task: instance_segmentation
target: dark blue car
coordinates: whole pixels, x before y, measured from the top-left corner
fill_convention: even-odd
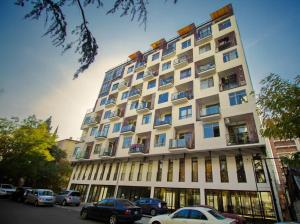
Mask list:
[[[141,207],[143,215],[144,214],[149,214],[152,216],[154,216],[158,214],[164,214],[168,212],[167,205],[167,203],[159,199],[155,198],[142,198],[134,202],[137,206]]]
[[[108,198],[101,201],[93,204],[93,205],[84,206],[81,211],[80,215],[82,219],[95,219],[113,224],[119,223],[121,222],[132,223],[142,218],[141,208],[136,206],[131,202],[125,199]]]

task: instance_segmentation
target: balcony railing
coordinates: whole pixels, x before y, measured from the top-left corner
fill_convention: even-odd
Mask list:
[[[137,110],[142,110],[149,109],[149,111],[151,107],[151,103],[149,102],[142,102],[138,105]]]
[[[211,36],[212,34],[211,28],[207,27],[206,27],[204,28],[203,28],[197,32],[196,37],[196,41],[199,41],[206,38]]]
[[[162,120],[160,119],[156,119],[154,123],[154,126],[170,125],[172,124],[172,118],[166,118]]]
[[[95,138],[107,138],[108,132],[106,131],[102,131],[104,130],[100,131],[95,135]]]
[[[113,149],[111,148],[106,148],[108,149],[104,149],[99,155],[99,157],[105,156],[109,156],[109,157],[113,155]]]
[[[109,100],[108,98],[105,105],[108,106],[106,105],[111,105],[116,103],[116,99],[114,98],[110,98]]]
[[[173,77],[171,77],[164,79],[160,79],[159,84],[159,86],[164,86],[174,82],[174,81]]]
[[[179,58],[174,59],[173,63],[174,67],[176,67],[180,65],[180,64],[184,64],[189,63],[190,58],[191,59],[190,57],[185,55],[186,56],[177,57]]]
[[[133,125],[124,125],[121,130],[121,133],[130,132],[134,132],[135,130],[135,126]]]
[[[248,132],[245,132],[241,133],[230,133],[226,135],[227,145],[233,145],[248,144],[257,143],[258,141],[258,139],[250,139],[249,134]]]
[[[219,43],[218,50],[219,52],[229,48],[235,45],[235,42],[233,41],[225,41],[227,42],[223,42]]]
[[[197,68],[199,74],[205,73],[205,72],[210,70],[215,69],[215,64],[216,63],[212,62],[204,65],[199,66],[198,69]]]
[[[93,125],[100,122],[100,121],[99,117],[90,117],[89,119],[85,119],[84,123],[82,124],[85,125]]]
[[[131,91],[130,89],[129,96],[127,97],[132,97],[136,96],[141,95],[141,92],[143,92],[139,89],[132,89]]]
[[[144,75],[143,78],[143,80],[148,80],[152,78],[158,74],[158,72],[157,71],[147,70]]]
[[[203,117],[212,115],[219,114],[220,112],[220,107],[221,106],[217,105],[215,106],[204,108],[201,110],[201,115],[199,116]]]
[[[192,99],[193,96],[191,92],[187,91],[180,91],[182,92],[173,93],[171,99],[173,101],[185,98],[190,99]]]
[[[220,83],[220,91],[224,91],[228,90],[242,86],[246,84],[246,81],[245,80],[241,80],[241,81],[228,82],[224,83]]]
[[[140,70],[146,67],[147,62],[145,61],[139,61],[141,62],[137,62],[135,66],[135,70]]]
[[[166,48],[163,50],[162,57],[166,57],[166,56],[170,55],[176,51],[176,48],[174,47],[168,47],[170,48]]]
[[[110,116],[110,118],[111,120],[116,119],[120,117],[123,117],[124,113],[119,110],[112,112]]]
[[[132,144],[129,149],[129,153],[146,153],[146,148],[144,144]]]
[[[185,148],[191,149],[192,147],[191,140],[185,139],[170,139],[169,146],[170,149]]]
[[[122,82],[118,85],[118,89],[121,90],[122,90],[128,87],[128,85],[129,85],[127,81],[124,81]]]

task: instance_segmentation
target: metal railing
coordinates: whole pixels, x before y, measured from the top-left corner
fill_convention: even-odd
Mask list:
[[[224,91],[228,90],[242,86],[246,84],[246,81],[245,80],[241,80],[241,81],[232,82],[224,83],[220,83],[220,91]]]
[[[112,156],[113,154],[113,149],[112,148],[108,148],[106,150],[105,148],[102,152],[101,151],[99,155],[100,157],[103,156]]]
[[[164,79],[160,79],[159,82],[159,86],[164,86],[170,83],[173,83],[174,82],[174,78],[172,77],[171,77]]]
[[[192,148],[191,140],[187,139],[170,139],[169,143],[169,147],[170,149],[183,148]]]
[[[248,132],[245,132],[241,133],[230,133],[226,135],[227,144],[230,145],[234,145],[247,144],[256,143],[258,142],[258,138],[256,139],[250,139],[249,134]]]
[[[174,58],[173,64],[174,66],[178,65],[182,63],[188,63],[190,59],[190,57],[185,55],[180,57],[179,57],[175,59]]]
[[[133,125],[124,125],[121,130],[121,133],[133,131],[132,132],[136,131],[135,130],[135,126]]]
[[[190,99],[193,97],[192,93],[188,91],[183,91],[179,92],[173,93],[171,99],[172,101],[185,98]]]
[[[196,40],[197,41],[201,40],[212,35],[212,33],[211,28],[205,27],[203,28],[202,28],[198,30],[197,29]],[[201,31],[203,32],[198,32]]]
[[[137,110],[150,109],[151,107],[151,103],[149,102],[142,102],[138,105]]]
[[[198,69],[198,73],[200,74],[212,69],[215,69],[215,63],[214,62],[210,62],[210,63],[203,65],[199,66]]]
[[[163,51],[162,55],[163,57],[171,54],[176,51],[176,48],[174,47],[168,47],[170,48],[165,48]]]
[[[131,89],[129,93],[129,97],[137,95],[141,95],[141,92],[143,92],[139,89]]]
[[[165,118],[164,120],[158,119],[155,120],[154,125],[155,126],[159,126],[168,124],[171,125],[172,123],[172,118]]]
[[[105,105],[114,104],[116,103],[116,99],[115,98],[111,98],[107,100]]]
[[[146,67],[146,63],[148,62],[145,61],[139,61],[141,62],[137,62],[135,66],[135,70],[136,69],[143,67]]]
[[[98,131],[98,132],[95,136],[95,138],[102,138],[100,137],[105,138],[106,138],[108,134],[108,131],[105,131],[101,130],[103,131]]]
[[[202,108],[200,116],[203,117],[212,115],[217,114],[221,113],[220,112],[220,106],[215,105],[215,106],[204,108]]]
[[[144,144],[132,144],[129,149],[129,153],[144,153],[146,152],[146,148]]]

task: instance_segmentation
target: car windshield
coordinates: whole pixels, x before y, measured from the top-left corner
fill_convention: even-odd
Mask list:
[[[6,184],[4,184],[0,186],[3,188],[8,189],[13,189],[12,185]]]
[[[40,196],[53,196],[53,192],[51,191],[46,191],[48,190],[44,191],[39,191],[38,194]]]
[[[73,192],[69,195],[71,196],[75,196],[80,197],[80,193],[78,192]]]
[[[133,206],[135,205],[131,202],[127,200],[118,200],[118,203],[122,204],[124,207]]]
[[[209,213],[216,218],[216,219],[221,220],[225,219],[225,217],[216,211],[214,210],[209,210],[208,213]]]

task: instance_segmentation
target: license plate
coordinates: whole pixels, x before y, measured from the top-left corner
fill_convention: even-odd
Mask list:
[[[135,211],[134,214],[136,215],[140,212],[137,211]]]

